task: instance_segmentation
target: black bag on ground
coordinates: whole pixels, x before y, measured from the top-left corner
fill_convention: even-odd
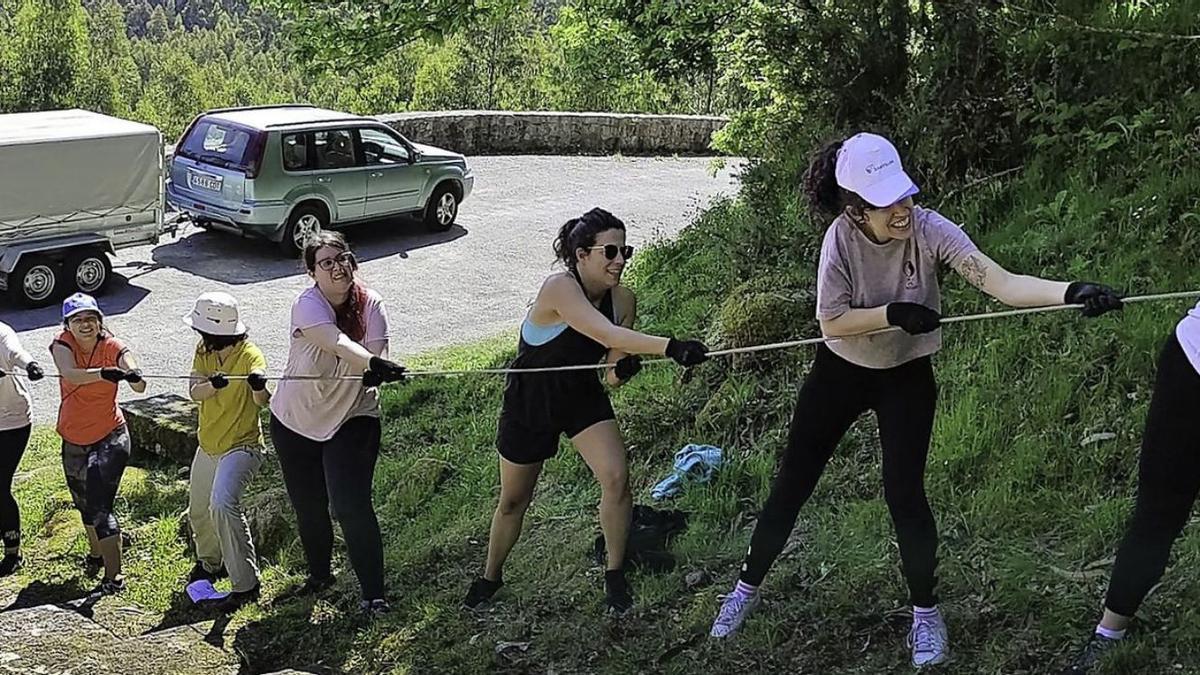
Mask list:
[[[658,510],[648,506],[634,505],[625,556],[625,568],[635,567],[645,571],[665,572],[675,568],[675,558],[667,549],[670,539],[686,528],[687,514],[677,510]],[[605,539],[602,533],[595,539],[592,555],[597,564],[604,565],[606,556]]]

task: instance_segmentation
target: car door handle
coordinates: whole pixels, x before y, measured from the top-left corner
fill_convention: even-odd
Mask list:
[[[376,171],[378,172],[372,172],[370,173],[370,177],[374,178],[378,178],[384,176],[383,172]]]
[[[317,180],[318,183],[329,183],[333,180],[332,179],[331,177],[318,177]]]

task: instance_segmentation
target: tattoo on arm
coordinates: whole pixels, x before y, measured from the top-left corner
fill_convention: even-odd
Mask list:
[[[975,256],[971,255],[961,262],[958,271],[962,277],[975,287],[983,290],[987,277],[987,270],[981,260]]]

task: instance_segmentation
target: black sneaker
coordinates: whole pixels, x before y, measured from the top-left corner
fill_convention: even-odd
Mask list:
[[[1093,634],[1069,667],[1061,671],[1061,675],[1081,675],[1095,672],[1096,667],[1106,654],[1119,644],[1121,640],[1111,639],[1098,634]]]
[[[5,555],[0,561],[0,577],[4,577],[12,575],[22,568],[22,560],[21,555],[13,553]]]
[[[275,599],[278,601],[285,601],[318,594],[332,587],[336,580],[335,575],[331,574],[321,578],[307,577],[304,583],[281,594]]]
[[[247,591],[234,591],[224,598],[213,602],[212,606],[218,611],[225,614],[232,614],[245,605],[251,604],[258,601],[260,596],[260,585],[256,584],[253,588]]]
[[[102,595],[113,595],[121,592],[126,589],[126,583],[124,577],[122,576],[112,579],[105,578],[102,582],[99,588]]]
[[[83,562],[83,566],[86,574],[89,576],[93,576],[99,573],[103,568],[104,564],[102,556],[93,556],[90,554],[85,554]]]
[[[503,585],[502,579],[494,581],[485,578],[481,576],[473,581],[462,604],[466,609],[475,609],[488,602]]]
[[[381,599],[364,600],[360,602],[360,611],[369,619],[373,620],[381,617],[391,612],[390,606],[385,599]]]
[[[188,582],[189,584],[202,580],[207,580],[212,583],[219,579],[229,577],[224,565],[214,572],[207,569],[202,562],[197,561],[188,575]]]
[[[607,610],[610,615],[618,617],[623,616],[631,610],[634,603],[631,590],[623,569],[605,571],[605,589]]]

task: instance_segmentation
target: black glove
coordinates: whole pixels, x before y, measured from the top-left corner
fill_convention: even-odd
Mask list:
[[[634,355],[627,355],[616,362],[614,368],[614,372],[617,379],[622,382],[626,382],[639,373],[642,367],[642,361],[640,356]]]
[[[941,317],[939,313],[928,307],[917,303],[901,302],[894,302],[887,305],[886,310],[886,315],[889,325],[898,327],[908,334],[913,335],[928,333],[937,329],[940,325]]]
[[[127,379],[127,373],[123,369],[112,367],[101,368],[100,375],[103,380],[114,383],[119,383]]]
[[[699,341],[689,340],[680,341],[671,337],[664,354],[683,367],[689,367],[697,365],[707,360],[708,348]]]
[[[215,373],[207,378],[212,387],[217,390],[223,389],[229,385],[229,381],[226,375],[222,373]]]
[[[1082,315],[1089,317],[1096,317],[1110,311],[1123,309],[1123,303],[1121,299],[1113,289],[1104,285],[1087,282],[1072,282],[1068,287],[1064,297],[1064,304],[1083,304]]]
[[[383,384],[384,380],[381,374],[373,370],[367,369],[369,370],[364,371],[362,377],[362,382],[364,387],[377,387]]]
[[[259,373],[251,373],[247,376],[246,381],[251,390],[257,392],[265,390],[267,383],[267,378],[265,374]]]
[[[26,370],[29,381],[37,381],[44,378],[44,372],[40,365],[36,362],[32,362],[27,365]]]
[[[133,384],[141,383],[143,381],[142,374],[140,369],[132,369],[125,374],[125,380],[130,383]]]
[[[405,377],[406,368],[400,364],[378,357],[372,357],[369,363],[369,372],[372,371],[380,378],[382,382],[390,382],[403,381]]]

